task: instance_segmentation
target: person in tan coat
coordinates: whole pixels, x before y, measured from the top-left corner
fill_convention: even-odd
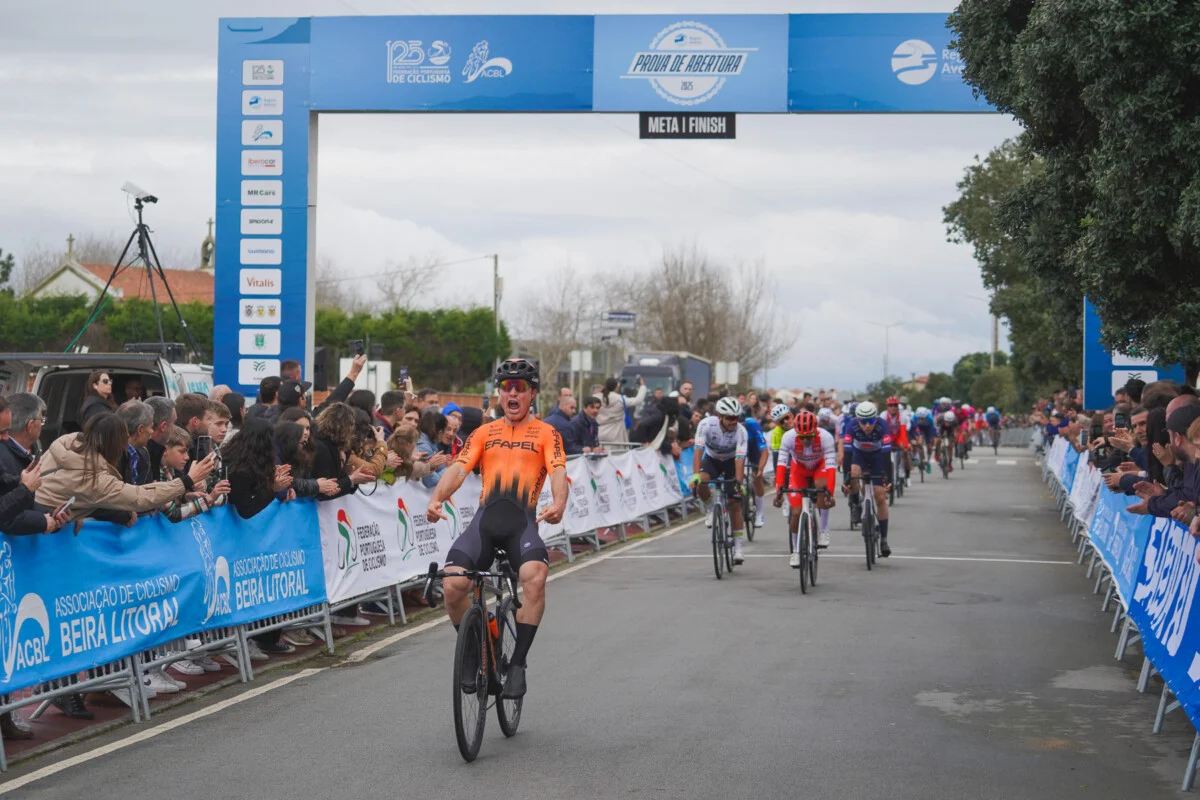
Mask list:
[[[71,498],[75,498],[70,511],[71,520],[79,520],[87,517],[98,508],[141,513],[158,508],[193,491],[215,468],[215,454],[193,463],[187,474],[173,480],[156,482],[140,486],[125,483],[117,466],[128,445],[128,432],[125,423],[117,415],[105,412],[89,419],[82,433],[68,434],[54,441],[41,460],[43,481],[36,493],[35,502],[44,508],[57,509]]]

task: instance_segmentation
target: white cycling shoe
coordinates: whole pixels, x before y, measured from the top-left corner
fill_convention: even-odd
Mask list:
[[[733,554],[733,563],[736,565],[740,565],[744,563],[743,549],[738,538],[735,542]]]
[[[800,552],[794,552],[790,554],[789,562],[789,566],[794,569],[798,569],[800,566]]]
[[[715,509],[711,508],[705,512],[705,528],[712,528]]]
[[[761,528],[765,527],[765,516],[763,511],[759,511],[756,518],[755,523],[755,528]]]
[[[817,546],[820,548],[827,548],[830,544],[830,535],[828,530],[818,532],[818,539]]]

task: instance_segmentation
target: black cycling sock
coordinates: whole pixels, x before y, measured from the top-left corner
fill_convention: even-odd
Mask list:
[[[520,666],[526,666],[526,661],[527,655],[539,626],[531,624],[516,622],[516,640],[514,650],[511,659],[511,663]]]
[[[885,519],[878,520],[879,524],[880,537],[886,539],[888,534],[888,524],[889,520]]]

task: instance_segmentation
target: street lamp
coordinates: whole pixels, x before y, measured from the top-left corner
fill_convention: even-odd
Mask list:
[[[883,366],[883,380],[886,381],[888,377],[889,365],[890,333],[891,328],[907,324],[905,321],[900,321],[889,324],[885,324],[869,321],[869,324],[885,329],[885,348]]]

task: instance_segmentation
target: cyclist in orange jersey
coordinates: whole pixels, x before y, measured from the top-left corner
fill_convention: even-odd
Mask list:
[[[498,550],[502,550],[519,577],[523,592],[522,607],[516,611],[516,642],[501,697],[515,699],[526,694],[526,657],[545,610],[545,585],[548,573],[548,553],[538,531],[539,522],[560,523],[569,498],[565,454],[560,436],[552,426],[533,417],[529,410],[540,384],[537,364],[524,359],[511,359],[502,363],[495,372],[503,417],[475,429],[456,459],[441,476],[425,514],[431,523],[443,518],[442,503],[453,495],[470,472],[479,467],[483,485],[480,508],[447,555],[444,569],[448,573],[490,569]],[[471,580],[446,577],[443,586],[447,611],[456,629],[470,605]],[[550,479],[553,501],[539,516],[535,511],[546,477]]]

